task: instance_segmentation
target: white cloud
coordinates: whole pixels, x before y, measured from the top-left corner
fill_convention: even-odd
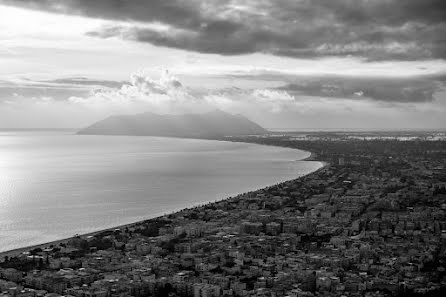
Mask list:
[[[283,109],[291,107],[296,107],[295,97],[289,94],[285,91],[280,91],[264,89],[259,90],[253,90],[252,94],[255,100],[262,104],[267,104],[270,108],[272,112],[277,113],[282,111]]]
[[[113,114],[132,114],[150,111],[161,114],[190,113],[204,112],[216,109],[220,109],[233,113],[241,113],[249,116],[252,113],[260,114],[265,113],[278,113],[284,110],[294,110],[299,106],[294,97],[283,91],[264,89],[258,89],[250,90],[234,88],[219,90],[207,90],[200,92],[186,87],[174,76],[167,71],[163,71],[157,80],[147,73],[153,73],[149,71],[139,71],[131,75],[128,83],[124,83],[119,89],[107,88],[92,89],[87,96],[72,96],[64,100],[56,100],[48,96],[34,96],[26,98],[15,92],[8,100],[0,104],[0,114],[33,114],[39,116],[32,122],[37,126],[46,126],[46,124],[38,124],[50,119],[53,125],[58,125],[62,114],[64,126],[68,124],[73,127],[86,125],[92,122]],[[5,126],[5,116],[0,122],[0,126]]]
[[[279,112],[285,108],[291,108],[297,104],[293,96],[284,91],[265,89],[245,90],[234,88],[214,91],[210,90],[198,94],[192,90],[184,87],[178,79],[167,71],[163,71],[159,79],[154,79],[144,71],[140,71],[131,75],[129,84],[124,84],[119,90],[109,89],[98,90],[91,92],[90,96],[84,97],[69,97],[69,103],[78,104],[89,108],[107,110],[117,112],[137,112],[143,110],[148,110],[160,113],[201,112],[217,108],[232,112],[238,112],[253,108],[258,108],[264,111],[275,112]]]
[[[200,108],[200,100],[196,97],[192,96],[184,86],[180,83],[178,79],[167,72],[163,71],[159,79],[154,79],[149,76],[143,71],[140,71],[131,75],[130,79],[130,83],[122,85],[121,89],[100,89],[91,92],[90,96],[84,97],[70,97],[68,101],[74,104],[78,104],[87,108],[109,112],[113,112],[132,113],[144,111],[151,111],[159,113],[173,113],[193,111]]]
[[[83,127],[112,114],[132,114],[150,111],[157,113],[188,113],[205,112],[217,108],[232,113],[240,113],[266,127],[291,127],[340,128],[344,127],[395,128],[409,128],[414,125],[420,126],[420,122],[427,127],[441,127],[445,124],[442,116],[446,110],[445,93],[439,94],[434,102],[406,103],[395,103],[389,104],[362,98],[327,98],[314,96],[290,95],[287,91],[263,88],[253,89],[226,88],[218,90],[192,89],[183,85],[175,76],[165,71],[157,78],[147,74],[152,71],[140,71],[131,75],[130,82],[124,84],[118,89],[108,88],[92,90],[87,96],[73,96],[62,100],[47,96],[37,96],[25,97],[16,91],[0,102],[0,127]],[[358,91],[355,95],[359,97],[363,91]]]

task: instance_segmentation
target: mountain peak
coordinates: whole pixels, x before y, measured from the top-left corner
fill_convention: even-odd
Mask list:
[[[232,116],[232,115],[219,109],[215,109],[206,113],[207,114],[221,115],[225,115]]]

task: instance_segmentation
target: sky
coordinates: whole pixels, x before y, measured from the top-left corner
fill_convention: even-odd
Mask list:
[[[446,129],[446,1],[442,0],[195,0],[182,1],[178,0],[0,0],[0,128],[81,128],[110,115],[152,112],[164,114],[205,112],[216,109],[243,115],[267,128],[306,129],[368,129],[372,130],[431,129]]]

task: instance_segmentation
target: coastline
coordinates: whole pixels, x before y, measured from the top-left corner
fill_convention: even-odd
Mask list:
[[[299,161],[317,161],[323,163],[327,163],[322,161],[317,160],[317,154],[313,152],[310,152],[310,156],[307,157]]]
[[[39,244],[22,247],[7,251],[0,252],[0,263],[4,257],[12,257],[17,256],[25,252],[38,248],[45,248],[58,245],[62,243],[66,243],[70,240],[78,236],[82,238],[85,238],[90,236],[94,236],[103,232],[130,227],[136,226],[145,222],[158,219],[163,217],[167,215],[176,215],[187,209],[191,207],[201,207],[207,204],[211,204],[230,199],[236,198],[245,193],[239,193],[231,197],[227,197],[207,203],[199,204],[201,205],[192,206],[173,211],[162,215],[156,215],[153,217],[126,224],[111,227],[87,233],[73,235],[73,236],[65,238]],[[298,148],[293,149],[300,150],[311,154],[307,157],[296,161],[314,161],[318,162],[322,164],[322,166],[316,170],[295,178],[288,180],[282,181],[272,185],[268,185],[262,188],[255,189],[248,192],[253,192],[260,191],[275,185],[291,181],[300,179],[317,173],[327,168],[330,164],[326,162],[317,159],[317,154],[313,152],[306,151]],[[267,145],[251,142],[243,142],[259,145]],[[229,141],[227,140],[220,140],[221,141]],[[285,147],[283,146],[276,146],[279,147]]]

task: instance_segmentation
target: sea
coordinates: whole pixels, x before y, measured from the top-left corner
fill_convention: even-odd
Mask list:
[[[323,163],[312,161],[301,161],[311,154],[302,150],[233,142],[172,138],[131,136],[101,136],[77,135],[71,130],[0,130],[0,252],[70,237],[76,234],[88,233],[166,214],[185,208],[218,200],[308,174],[322,167]]]

